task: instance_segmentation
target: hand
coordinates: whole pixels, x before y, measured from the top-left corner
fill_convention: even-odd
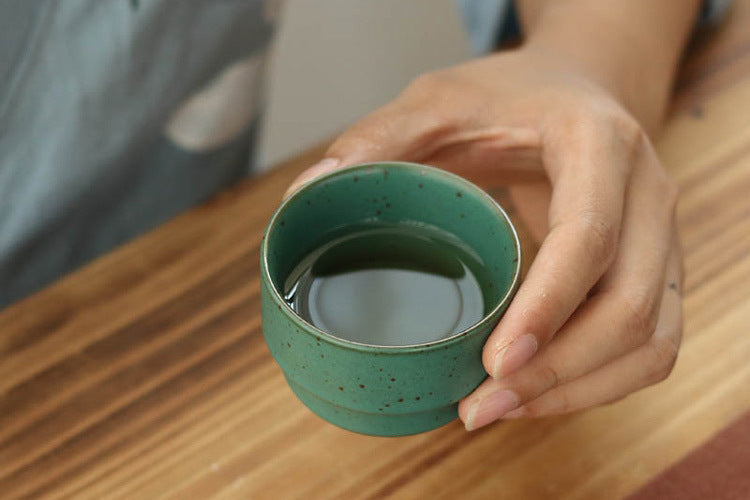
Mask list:
[[[660,163],[645,132],[607,89],[568,67],[538,47],[527,47],[511,53],[502,53],[420,77],[396,99],[344,132],[327,151],[327,158],[301,175],[289,190],[318,175],[351,164],[380,160],[402,160],[426,163],[450,170],[482,184],[508,184],[520,212],[541,240],[540,250],[511,305],[483,349],[483,364],[491,377],[459,404],[459,415],[470,431],[497,419],[559,414],[610,402],[667,377],[674,363],[681,337],[680,256],[674,214],[678,191]]]

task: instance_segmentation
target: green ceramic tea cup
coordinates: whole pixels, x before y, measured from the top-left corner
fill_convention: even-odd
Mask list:
[[[476,388],[487,376],[481,361],[482,346],[511,301],[519,282],[521,265],[519,240],[507,214],[488,194],[461,177],[424,165],[396,162],[382,162],[344,168],[309,182],[284,201],[269,221],[261,247],[262,329],[268,346],[296,396],[317,415],[342,428],[369,435],[396,436],[424,432],[446,424],[457,417],[457,402]],[[413,345],[389,346],[363,344],[341,338],[316,327],[298,315],[284,299],[284,286],[289,275],[301,260],[335,236],[364,224],[421,226],[437,228],[456,237],[472,250],[483,265],[486,283],[482,288],[485,316],[474,325],[441,340]]]

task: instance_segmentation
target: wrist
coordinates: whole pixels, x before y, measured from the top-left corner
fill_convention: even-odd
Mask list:
[[[527,36],[523,49],[543,55],[548,62],[580,76],[602,88],[617,100],[649,131],[657,130],[668,101],[673,80],[685,40],[692,24],[698,4],[697,0],[681,3],[678,10],[668,6],[674,2],[603,2],[583,0],[551,1],[541,5],[532,22],[526,22]]]
[[[576,79],[592,85],[610,96],[619,103],[642,124],[644,128],[651,130],[658,128],[668,94],[666,90],[669,86],[662,75],[651,74],[649,79],[644,78],[650,71],[634,62],[628,62],[620,57],[615,64],[612,60],[599,60],[596,54],[590,55],[583,51],[555,43],[553,39],[538,39],[529,41],[522,49],[546,67],[569,74]]]

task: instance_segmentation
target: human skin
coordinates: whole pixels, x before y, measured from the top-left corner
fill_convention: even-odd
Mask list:
[[[418,77],[397,98],[346,130],[331,145],[324,160],[304,172],[289,188],[288,194],[314,177],[351,164],[384,160],[423,162],[449,170],[485,186],[506,185],[522,219],[540,244],[539,251],[508,310],[485,344],[482,361],[490,377],[459,404],[459,416],[470,431],[502,418],[537,417],[566,413],[611,402],[666,378],[674,365],[682,336],[681,256],[675,218],[678,190],[655,153],[650,139],[659,129],[680,57],[697,14],[698,0],[564,0],[525,0],[517,4],[526,37],[522,46]]]

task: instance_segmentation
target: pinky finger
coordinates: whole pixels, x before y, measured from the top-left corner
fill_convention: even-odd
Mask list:
[[[569,413],[584,409],[617,401],[631,393],[664,380],[670,373],[676,360],[682,330],[681,311],[681,298],[675,289],[668,287],[664,293],[661,312],[656,332],[646,344],[606,366],[577,379],[552,389],[517,409],[505,414],[503,419],[544,417]]]

